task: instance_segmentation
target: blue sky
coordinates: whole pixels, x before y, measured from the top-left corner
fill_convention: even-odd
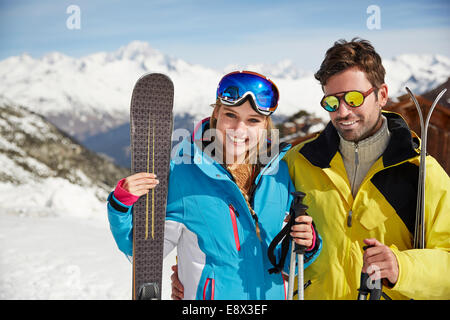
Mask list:
[[[152,47],[172,56],[214,68],[221,68],[229,64],[272,63],[285,59],[290,59],[301,68],[314,71],[318,66],[326,50],[337,39],[358,36],[371,40],[383,57],[388,58],[403,53],[437,53],[450,56],[450,0],[368,1],[341,1],[319,0],[315,1],[259,0],[159,0],[137,1],[111,0],[41,0],[37,1],[15,0],[0,0],[0,59],[26,52],[35,57],[39,57],[48,52],[57,51],[77,57],[100,51],[113,51],[134,40],[148,41]],[[77,5],[80,9],[80,29],[67,29],[66,22],[70,15],[66,11],[70,5]],[[380,28],[371,30],[367,26],[367,20],[373,17],[373,12],[367,14],[367,9],[372,4],[379,8]]]

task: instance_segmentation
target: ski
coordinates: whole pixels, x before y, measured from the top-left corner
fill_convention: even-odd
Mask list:
[[[419,171],[418,186],[416,208],[416,216],[415,225],[414,242],[413,247],[416,249],[421,249],[425,248],[425,186],[426,168],[427,138],[429,122],[433,111],[441,97],[446,93],[446,89],[442,90],[435,99],[427,115],[425,122],[424,121],[424,117],[419,104],[414,95],[408,87],[405,88],[415,105],[419,115],[421,131],[421,145],[420,158]]]
[[[161,299],[162,270],[163,256],[164,229],[169,171],[170,165],[171,137],[173,126],[173,117],[172,113],[174,90],[172,81],[164,74],[152,73],[143,76],[136,82],[132,94],[130,110],[131,166],[132,173],[147,172],[156,173],[159,184],[145,196],[140,197],[133,208],[133,300],[142,300]]]

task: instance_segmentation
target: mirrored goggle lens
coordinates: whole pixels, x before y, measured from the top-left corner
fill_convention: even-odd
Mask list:
[[[277,105],[279,96],[278,91],[274,85],[269,81],[257,75],[245,73],[233,73],[224,77],[219,84],[217,91],[217,97],[222,99],[230,103],[236,103],[247,94],[251,93],[258,108],[264,111],[274,111]]]
[[[364,100],[364,97],[362,93],[357,91],[350,91],[345,94],[344,97],[345,102],[351,107],[356,107],[361,106]]]

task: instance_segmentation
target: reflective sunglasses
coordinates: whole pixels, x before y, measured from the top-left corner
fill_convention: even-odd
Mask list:
[[[346,104],[350,107],[355,108],[361,106],[364,102],[365,98],[372,93],[375,89],[375,87],[371,87],[368,91],[364,92],[356,91],[357,90],[348,91],[337,93],[333,95],[328,95],[323,97],[320,103],[323,108],[329,112],[334,112],[338,110],[342,97]]]
[[[269,116],[277,109],[279,97],[279,93],[275,84],[269,79],[262,75],[255,72],[247,71],[235,71],[224,76],[219,83],[216,96],[224,105],[239,105],[244,102],[247,97],[251,96],[250,101],[254,110],[263,115]]]

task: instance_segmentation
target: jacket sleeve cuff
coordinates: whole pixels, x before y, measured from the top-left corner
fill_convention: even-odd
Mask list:
[[[394,290],[398,292],[403,292],[405,286],[407,289],[410,285],[409,280],[410,276],[408,276],[407,272],[408,268],[405,268],[405,264],[410,264],[410,258],[407,254],[403,254],[395,245],[391,245],[389,248],[391,249],[395,256],[397,260],[398,266],[398,276],[397,281],[394,285],[389,288],[392,290]]]
[[[311,225],[312,230],[313,234],[313,237],[312,244],[308,249],[307,247],[306,252],[310,252],[311,251],[315,248],[316,238],[316,234],[315,229],[313,225]]]
[[[304,268],[307,268],[311,263],[315,261],[320,254],[320,253],[322,249],[322,240],[319,233],[318,233],[313,221],[313,223],[314,237],[313,246],[306,251],[304,256],[305,262]]]
[[[116,187],[114,191],[114,195],[115,199],[119,201],[123,204],[127,206],[132,206],[139,198],[139,196],[134,195],[129,192],[122,187],[125,180],[125,177],[118,182]]]
[[[122,203],[114,196],[114,192],[111,192],[107,200],[110,206],[116,211],[122,213],[127,213],[129,210],[131,206],[128,206]]]

